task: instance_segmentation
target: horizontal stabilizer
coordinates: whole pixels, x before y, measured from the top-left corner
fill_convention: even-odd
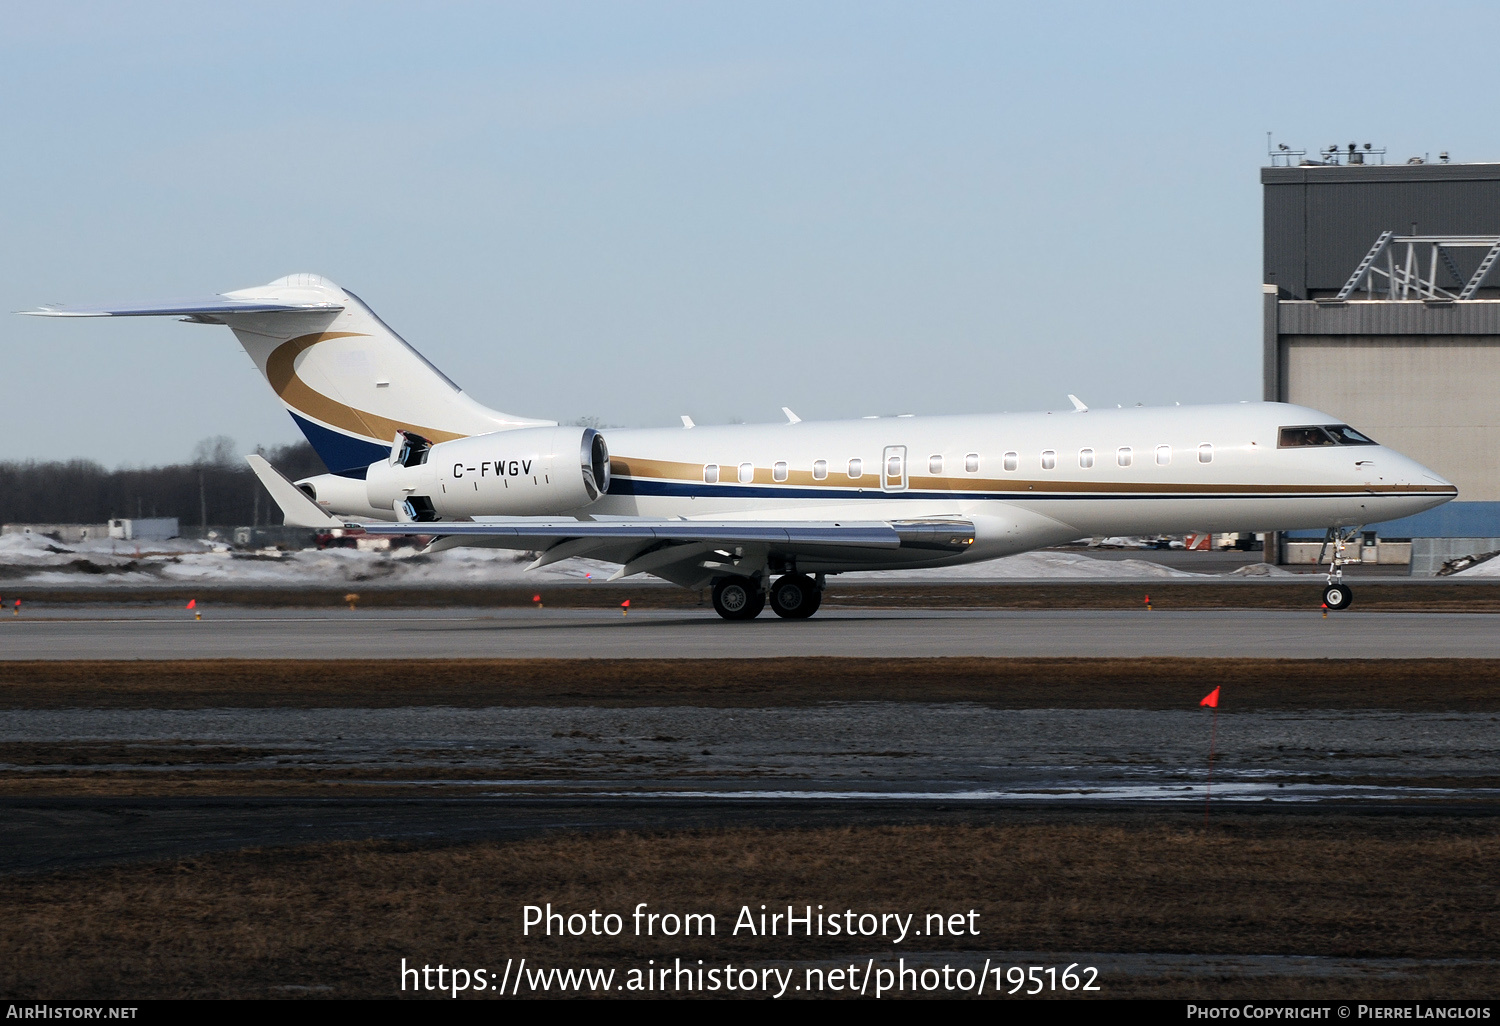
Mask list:
[[[107,317],[178,316],[212,318],[225,315],[323,312],[336,313],[345,308],[341,304],[322,302],[302,303],[228,298],[224,295],[204,299],[65,306],[48,306],[20,312],[27,315],[53,317]]]
[[[252,454],[245,457],[256,475],[283,512],[285,524],[289,526],[323,529],[342,528],[344,524],[321,509],[303,492],[259,455]]]

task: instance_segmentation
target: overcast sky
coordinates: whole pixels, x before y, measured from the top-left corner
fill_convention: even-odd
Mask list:
[[[1447,149],[1458,160],[1500,160],[1490,102],[1500,6],[1474,4],[1193,4],[561,3],[413,5],[0,4],[0,311],[48,303],[208,295],[310,270],[347,286],[478,400],[515,414],[636,426],[780,419],[781,404],[806,418],[1064,408],[1070,391],[1094,405],[1259,399],[1260,169],[1268,130],[1297,147],[1371,141],[1395,159]],[[0,317],[2,459],[88,457],[113,465],[181,461],[205,435],[231,435],[244,451],[297,438],[296,429],[226,329],[157,321],[50,321]]]

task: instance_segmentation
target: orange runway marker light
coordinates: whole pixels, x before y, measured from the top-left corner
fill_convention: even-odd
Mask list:
[[[22,604],[22,600],[18,598],[14,601],[13,616],[19,616]]]
[[[542,599],[539,593],[534,595],[532,600],[538,609],[544,608],[543,607]]]
[[[1322,617],[1326,620],[1328,616],[1328,607],[1326,603],[1322,603]]]
[[[1144,598],[1144,603],[1148,611],[1152,611],[1152,602],[1148,593]]]
[[[621,602],[622,616],[628,616],[628,612],[631,600],[627,599]]]
[[[357,602],[359,601],[360,597],[357,593],[347,593],[344,597],[345,602],[351,611],[355,611]]]

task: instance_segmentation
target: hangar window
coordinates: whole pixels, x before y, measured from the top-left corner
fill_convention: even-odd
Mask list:
[[[934,475],[940,475],[942,472],[943,461],[942,456],[934,454],[929,457],[929,474]]]
[[[1012,451],[1004,454],[1003,459],[1003,466],[1005,471],[1016,471],[1018,468],[1018,453]]]
[[[826,460],[818,460],[814,462],[812,473],[814,480],[822,481],[826,479],[828,475],[828,464]]]
[[[1049,450],[1041,452],[1041,465],[1044,470],[1053,470],[1056,466],[1056,455],[1055,451]]]
[[[980,456],[976,453],[968,453],[965,458],[965,470],[969,473],[978,473],[980,465]]]
[[[1172,457],[1172,449],[1170,445],[1158,445],[1155,450],[1155,460],[1158,466],[1165,466],[1170,464]]]
[[[1120,447],[1117,451],[1117,465],[1121,467],[1129,467],[1132,465],[1133,453],[1131,447]]]
[[[1205,464],[1212,462],[1214,453],[1212,444],[1204,443],[1198,447],[1198,462]]]
[[[1087,469],[1093,468],[1095,461],[1095,455],[1094,450],[1088,448],[1080,450],[1078,458],[1080,468]]]
[[[847,472],[847,476],[852,479],[857,479],[861,477],[863,472],[861,459],[851,459],[848,464]]]
[[[739,483],[746,484],[753,482],[754,476],[754,464],[749,462],[741,463],[738,467],[738,479]]]
[[[785,482],[788,478],[788,464],[783,461],[778,461],[773,466],[773,470],[772,477],[774,482]]]
[[[1377,443],[1346,425],[1314,425],[1283,427],[1279,429],[1278,448],[1344,445],[1373,445]]]
[[[704,483],[715,484],[719,482],[720,476],[720,469],[718,465],[712,464],[704,465],[703,476]]]

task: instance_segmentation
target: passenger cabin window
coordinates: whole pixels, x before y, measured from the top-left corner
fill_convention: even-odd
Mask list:
[[[739,483],[746,484],[753,482],[754,476],[754,464],[749,462],[739,464],[738,471],[738,479]]]
[[[933,455],[929,457],[929,474],[934,475],[939,475],[942,473],[943,461],[941,455]]]
[[[787,481],[789,475],[788,464],[783,461],[778,461],[773,466],[773,481],[780,483]]]
[[[1170,464],[1172,456],[1172,450],[1170,445],[1158,445],[1155,450],[1155,460],[1158,466],[1165,466]]]
[[[1018,470],[1018,453],[1013,452],[1006,452],[1003,457],[1003,464],[1004,470],[1012,472]]]
[[[1202,443],[1198,448],[1198,461],[1204,464],[1211,463],[1213,459],[1213,445],[1208,443]]]
[[[712,464],[704,465],[703,476],[704,482],[708,484],[715,484],[719,482],[720,476],[720,469],[718,465]]]
[[[1089,448],[1080,449],[1078,458],[1080,468],[1085,469],[1089,469],[1093,468],[1095,461],[1095,451]]]
[[[1340,445],[1373,445],[1378,444],[1347,425],[1314,425],[1283,427],[1279,429],[1278,448],[1327,446]]]
[[[1133,453],[1131,447],[1120,447],[1117,451],[1117,465],[1120,467],[1130,467],[1132,464]]]
[[[980,460],[978,453],[970,453],[965,456],[965,470],[969,473],[975,473],[979,472]]]
[[[1053,470],[1056,466],[1056,455],[1055,451],[1049,450],[1041,452],[1041,465],[1044,470]]]
[[[818,460],[814,462],[812,472],[814,480],[822,481],[826,479],[828,475],[828,464],[826,460]]]
[[[851,459],[848,464],[847,475],[850,479],[857,479],[863,476],[862,459]]]

